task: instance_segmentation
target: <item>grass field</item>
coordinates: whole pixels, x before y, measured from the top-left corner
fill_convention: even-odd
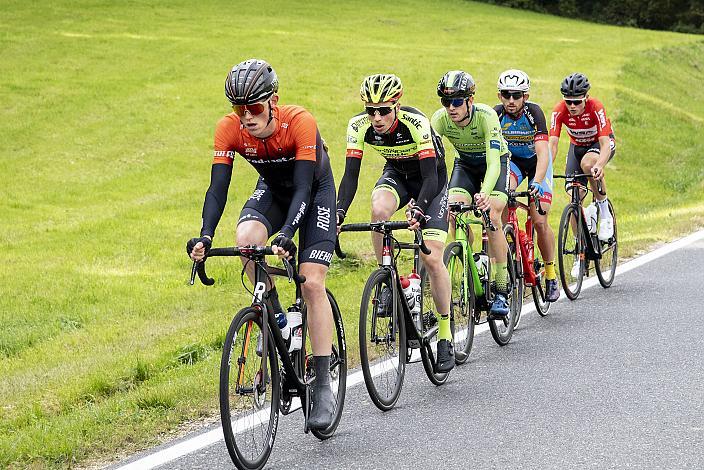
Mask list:
[[[229,67],[245,58],[262,57],[274,64],[281,81],[281,102],[300,104],[312,110],[329,145],[337,182],[343,173],[346,120],[361,110],[357,87],[365,74],[395,72],[405,82],[404,102],[431,114],[439,105],[434,86],[445,71],[462,67],[478,81],[478,101],[495,104],[495,79],[504,68],[524,68],[534,80],[532,98],[548,112],[559,98],[559,81],[575,69],[589,74],[594,95],[605,103],[617,134],[618,152],[608,171],[612,198],[618,210],[622,256],[628,256],[704,225],[704,137],[704,90],[704,38],[696,36],[603,26],[461,1],[409,1],[393,7],[373,2],[236,2],[106,2],[102,1],[25,2],[5,0],[0,25],[0,174],[0,240],[3,245],[0,310],[0,468],[54,468],[100,461],[159,442],[185,422],[213,415],[217,410],[217,372],[223,335],[235,310],[247,302],[236,263],[211,261],[210,272],[219,282],[212,288],[186,286],[190,265],[183,250],[186,240],[198,233],[203,196],[208,185],[214,124],[228,109],[222,86]],[[342,302],[350,347],[356,348],[356,312],[363,283],[373,265],[368,237],[359,234],[342,240],[352,259],[333,265],[329,285]],[[254,172],[240,159],[216,243],[231,245],[238,211],[254,186]],[[348,221],[368,220],[370,187],[381,172],[382,158],[365,157],[362,181]],[[563,169],[567,138],[563,137],[556,168]],[[558,190],[554,212],[561,211],[566,199]]]

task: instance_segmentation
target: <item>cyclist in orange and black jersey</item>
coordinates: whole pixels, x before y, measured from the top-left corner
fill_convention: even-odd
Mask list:
[[[203,207],[203,223],[200,237],[189,240],[186,250],[192,259],[199,261],[205,257],[224,209],[233,171],[234,157],[237,153],[254,166],[260,175],[254,191],[242,210],[237,227],[237,245],[265,245],[271,236],[278,233],[272,242],[272,248],[280,257],[292,258],[298,249],[292,239],[295,232],[299,231],[300,257],[299,271],[307,280],[301,287],[308,311],[308,321],[316,375],[312,390],[312,406],[308,421],[310,428],[324,430],[331,424],[335,405],[329,379],[329,372],[332,337],[332,313],[325,287],[325,280],[335,243],[335,187],[328,156],[313,116],[301,106],[278,106],[278,77],[266,61],[251,59],[234,66],[226,79],[225,92],[235,111],[220,120],[216,128],[211,181]],[[275,289],[272,285],[267,302],[275,313],[283,311]],[[254,267],[243,258],[248,275],[252,280]]]

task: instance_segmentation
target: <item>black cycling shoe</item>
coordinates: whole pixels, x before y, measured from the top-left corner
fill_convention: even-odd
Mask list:
[[[322,386],[318,384],[314,384],[311,393],[311,401],[312,401],[310,414],[308,418],[308,425],[309,429],[321,430],[325,430],[332,424],[335,407],[334,397],[330,385],[326,384]]]
[[[383,286],[379,295],[378,300],[377,311],[376,313],[377,317],[390,317],[392,314],[392,298],[393,296],[392,291],[388,286]]]
[[[443,339],[438,341],[437,346],[437,357],[436,372],[449,372],[455,367],[454,348],[452,342],[448,340]]]

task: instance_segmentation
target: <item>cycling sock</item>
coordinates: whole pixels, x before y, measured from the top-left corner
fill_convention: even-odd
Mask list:
[[[272,286],[267,295],[268,306],[273,309],[274,314],[279,314],[277,313],[285,312],[281,305],[278,297],[278,293],[275,286]]]
[[[599,214],[601,219],[611,219],[611,215],[609,210],[608,207],[608,200],[606,197],[601,201],[596,201],[596,203],[599,209]]]
[[[507,264],[506,262],[500,263],[496,262],[494,266],[496,274],[495,275],[497,290],[497,292],[506,294],[508,290],[508,279]]]
[[[449,315],[438,315],[438,341],[443,339],[448,340],[452,340],[452,335]]]
[[[555,261],[545,262],[545,273],[546,279],[551,280],[556,279],[555,265]]]

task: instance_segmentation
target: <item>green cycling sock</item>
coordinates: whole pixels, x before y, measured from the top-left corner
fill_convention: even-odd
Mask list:
[[[438,341],[443,339],[448,340],[452,340],[452,335],[449,315],[437,315],[438,321]]]

